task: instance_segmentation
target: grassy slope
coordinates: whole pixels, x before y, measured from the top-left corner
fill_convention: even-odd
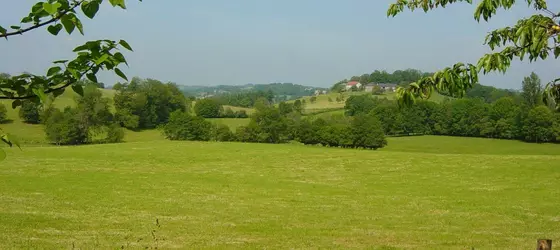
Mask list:
[[[359,248],[472,249],[531,249],[537,237],[560,240],[560,193],[560,166],[559,145],[537,145],[514,142],[466,138],[436,137],[391,138],[388,148],[378,151],[349,150],[306,146],[228,143],[175,142],[164,141],[71,147],[25,148],[23,152],[8,149],[8,159],[0,165],[0,248],[69,248],[73,245],[79,248],[117,248],[121,245],[135,247],[156,246],[149,232],[155,228],[160,248]],[[153,225],[157,217],[162,228]],[[468,155],[456,154],[464,149]]]

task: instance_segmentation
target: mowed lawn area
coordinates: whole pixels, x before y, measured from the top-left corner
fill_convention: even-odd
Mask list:
[[[154,141],[72,147],[24,147],[23,151],[7,149],[8,157],[0,166],[0,249],[25,248],[67,249],[72,248],[91,249],[142,248],[146,247],[199,249],[204,248],[264,248],[277,249],[310,248],[431,249],[534,249],[537,238],[549,238],[560,243],[560,145],[538,145],[509,141],[426,136],[422,137],[390,138],[389,147],[376,151],[328,148],[290,144],[285,145]]]

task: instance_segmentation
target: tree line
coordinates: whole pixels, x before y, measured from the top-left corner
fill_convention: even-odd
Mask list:
[[[365,85],[372,82],[379,83],[390,83],[394,84],[405,85],[416,81],[426,76],[430,76],[432,73],[425,72],[415,69],[406,69],[404,70],[397,70],[392,73],[390,73],[384,70],[376,70],[368,74],[368,73],[357,76],[352,76],[349,80],[345,79],[338,82],[330,89],[333,91],[342,91],[348,81],[357,81]]]
[[[251,115],[249,125],[238,127],[235,131],[231,131],[226,125],[214,125],[202,117],[183,111],[177,111],[172,114],[168,123],[163,126],[164,135],[170,140],[221,141],[232,141],[258,143],[283,143],[291,141],[296,141],[308,145],[320,145],[334,147],[376,149],[383,147],[387,144],[381,123],[375,115],[371,114],[358,115],[354,117],[340,116],[333,116],[326,119],[320,118],[314,120],[302,117],[301,113],[294,109],[289,109],[290,104],[282,104],[282,108],[271,105],[263,100],[257,102],[255,113]]]
[[[419,101],[413,106],[399,106],[397,102],[390,100],[377,98],[370,95],[352,96],[346,100],[345,111],[347,115],[352,116],[371,113],[378,117],[382,123],[385,134],[390,135],[407,135],[424,134],[512,139],[538,143],[549,142],[560,142],[560,114],[553,111],[552,107],[546,106],[542,104],[540,81],[537,75],[533,74],[523,80],[523,92],[510,96],[504,96],[490,103],[482,98],[447,99],[440,103],[428,101]]]

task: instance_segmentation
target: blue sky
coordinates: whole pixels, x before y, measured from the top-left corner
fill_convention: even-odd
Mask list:
[[[176,0],[145,0],[141,3],[129,0],[127,10],[112,8],[107,2],[93,21],[84,17],[85,37],[77,33],[70,36],[62,33],[53,38],[44,28],[22,36],[0,41],[0,72],[16,73],[26,71],[43,74],[53,60],[73,57],[72,48],[88,40],[99,39],[126,39],[136,51],[125,54],[131,67],[123,69],[128,75],[174,82],[185,85],[203,85],[288,82],[306,85],[327,87],[339,80],[378,69],[392,72],[398,69],[415,68],[424,71],[434,71],[459,61],[474,62],[488,50],[483,44],[485,34],[491,29],[513,24],[518,18],[529,16],[533,12],[522,3],[509,11],[501,11],[489,22],[477,23],[473,18],[474,5],[460,4],[425,14],[421,12],[406,12],[394,18],[386,18],[386,9],[393,0],[286,0],[278,1],[246,0],[212,0],[198,1]],[[540,75],[544,82],[558,77],[557,70],[560,62],[553,59],[532,64],[516,62],[506,75],[497,74],[481,77],[481,83],[506,88],[519,88],[523,77],[534,71]],[[9,0],[3,4],[0,25],[6,27],[18,23],[35,1],[31,0]],[[111,86],[119,79],[112,74],[102,73],[100,79]],[[560,9],[560,3],[549,3],[551,9]]]

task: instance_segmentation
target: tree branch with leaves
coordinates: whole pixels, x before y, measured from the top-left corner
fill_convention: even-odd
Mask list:
[[[407,87],[397,89],[397,96],[402,103],[409,105],[415,102],[416,98],[428,98],[435,90],[456,97],[462,97],[468,89],[478,83],[478,77],[479,73],[487,74],[491,72],[507,72],[513,60],[517,59],[521,61],[528,59],[531,63],[538,60],[546,60],[550,55],[557,59],[560,55],[560,27],[558,23],[560,13],[551,11],[548,7],[546,0],[481,0],[475,9],[474,18],[478,23],[482,19],[486,21],[490,20],[500,9],[507,10],[514,6],[517,2],[524,2],[536,12],[528,18],[520,19],[514,26],[493,30],[487,35],[484,43],[493,51],[481,57],[476,64],[464,63],[459,63],[443,69],[431,76],[423,78]],[[397,0],[397,2],[390,5],[386,15],[393,17],[407,9],[413,11],[419,9],[427,12],[435,8],[443,8],[451,4],[462,3],[473,4],[473,0]],[[543,96],[545,103],[553,102],[556,108],[560,108],[560,78],[547,84]]]
[[[78,94],[83,95],[82,85],[78,82],[85,78],[97,83],[97,73],[102,70],[113,71],[122,78],[127,80],[126,76],[119,67],[123,64],[128,65],[124,55],[118,50],[123,49],[132,51],[131,46],[124,40],[116,41],[106,39],[102,40],[89,41],[73,50],[77,55],[75,59],[69,60],[58,60],[53,62],[54,66],[46,70],[46,75],[37,75],[26,73],[0,79],[0,99],[6,99],[13,100],[11,107],[15,108],[22,105],[22,100],[29,99],[36,102],[45,101],[48,94],[52,94],[56,97],[62,94],[67,87],[71,87]],[[35,3],[28,15],[22,18],[19,25],[12,25],[7,29],[0,25],[0,38],[4,38],[9,41],[9,37],[22,35],[45,26],[50,34],[57,36],[63,28],[68,34],[72,34],[76,29],[83,35],[85,30],[79,17],[79,11],[88,18],[93,19],[98,12],[101,4],[108,2],[114,7],[126,8],[125,0],[49,0]],[[0,139],[10,146],[14,145],[17,140],[11,135],[0,130]],[[3,151],[0,156],[4,155]]]

